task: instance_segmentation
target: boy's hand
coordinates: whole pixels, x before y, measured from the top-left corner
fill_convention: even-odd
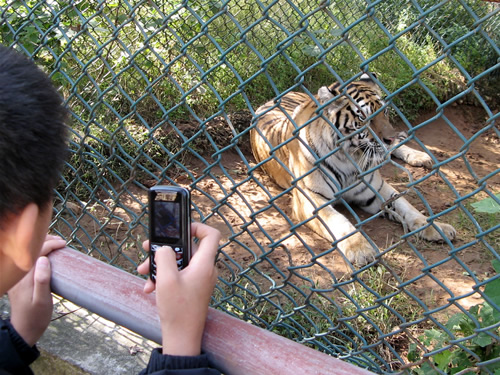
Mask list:
[[[50,263],[46,255],[52,251],[64,247],[67,243],[58,236],[47,235],[41,250],[41,256],[37,261],[34,267],[27,273],[25,277],[9,290],[8,294],[11,307],[11,323],[21,337],[31,346],[35,345],[38,340],[46,329],[50,321],[52,313],[52,297],[50,287],[50,280],[51,274]]]
[[[192,235],[200,240],[192,258],[188,266],[182,270],[178,271],[175,254],[171,248],[163,247],[157,250],[155,256],[157,267],[156,285],[150,280],[145,284],[144,292],[149,293],[156,289],[156,299],[162,330],[163,354],[186,356],[200,355],[201,350],[201,343],[209,304],[217,276],[215,265],[215,259],[221,235],[219,231],[201,223],[193,223],[191,227]],[[138,267],[139,274],[149,274],[149,259]],[[149,250],[149,242],[144,242],[144,249]]]

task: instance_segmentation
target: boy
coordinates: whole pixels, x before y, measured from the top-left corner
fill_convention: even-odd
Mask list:
[[[6,321],[0,320],[0,374],[32,374],[29,365],[40,355],[35,345],[49,324],[52,311],[52,298],[50,290],[50,263],[46,255],[52,251],[65,246],[65,241],[56,236],[46,235],[51,220],[52,206],[52,192],[56,185],[67,151],[67,129],[65,123],[67,115],[62,100],[46,75],[29,60],[11,49],[0,46],[0,295],[8,292],[11,305],[11,319]],[[156,298],[162,327],[163,351],[157,349],[152,354],[148,368],[141,373],[149,374],[219,374],[218,370],[208,369],[207,357],[201,354],[201,341],[211,293],[216,279],[214,261],[221,234],[211,227],[196,222],[192,226],[192,235],[200,240],[190,265],[181,272],[177,271],[174,252],[169,248],[163,248],[157,251],[157,284],[147,281],[144,292],[149,293],[156,289]],[[147,273],[148,261],[139,267],[139,273]]]

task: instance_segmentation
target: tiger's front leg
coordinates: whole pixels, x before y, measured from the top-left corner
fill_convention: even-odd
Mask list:
[[[409,231],[417,230],[427,225],[427,217],[424,215],[413,206],[403,197],[400,197],[388,204],[388,208],[394,210],[397,215],[394,215],[388,212],[390,219],[401,222],[407,225]],[[429,241],[441,242],[445,239],[440,234],[431,224],[430,226],[418,232],[418,236],[423,239]],[[455,239],[456,235],[456,231],[452,225],[434,221],[434,225],[438,227],[449,240]],[[384,181],[383,184],[379,192],[386,202],[398,194],[398,193],[391,185]],[[378,199],[375,200],[371,206],[363,208],[372,214],[378,212],[381,208],[382,202]]]
[[[295,218],[299,221],[305,221],[307,226],[319,235],[333,242],[350,234],[350,236],[338,243],[338,247],[352,264],[360,266],[364,265],[374,260],[376,254],[375,250],[365,238],[349,221],[346,217],[334,209],[332,204],[328,204],[328,201],[320,195],[305,188],[301,190],[294,188],[292,198],[292,207]],[[315,209],[324,206],[317,214]],[[310,219],[316,216],[316,218]]]
[[[397,148],[393,150],[391,154],[396,157],[402,160],[408,164],[415,167],[425,167],[431,169],[433,164],[432,158],[426,153],[421,151],[416,150],[406,145],[402,145]]]

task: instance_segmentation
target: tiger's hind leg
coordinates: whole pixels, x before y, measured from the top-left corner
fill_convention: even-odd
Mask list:
[[[332,205],[322,196],[307,189],[303,189],[307,196],[296,188],[293,190],[292,205],[295,218],[299,221],[304,221],[309,228],[319,235],[328,240],[333,242],[349,235],[348,237],[338,243],[338,247],[349,261],[353,264],[359,266],[365,265],[375,259],[376,251],[366,239],[349,221],[346,217],[334,209]],[[324,207],[316,213],[316,207]]]

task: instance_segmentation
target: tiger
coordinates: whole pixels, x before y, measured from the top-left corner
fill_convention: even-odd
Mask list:
[[[353,265],[363,266],[375,260],[377,252],[364,235],[343,215],[333,208],[335,203],[342,200],[359,207],[370,214],[376,214],[385,207],[384,215],[390,219],[401,223],[410,231],[418,231],[417,235],[424,240],[440,242],[446,239],[455,240],[456,232],[453,226],[435,221],[429,225],[427,218],[413,206],[382,178],[377,166],[383,162],[391,149],[393,155],[413,165],[431,167],[433,162],[426,153],[415,150],[404,144],[398,145],[407,137],[405,132],[397,133],[389,122],[385,104],[379,87],[368,73],[363,73],[357,80],[343,86],[338,82],[320,88],[314,97],[304,93],[289,92],[277,100],[271,100],[257,109],[250,132],[251,149],[258,166],[278,185],[292,192],[292,216],[299,222],[305,222],[310,229],[333,243]]]

